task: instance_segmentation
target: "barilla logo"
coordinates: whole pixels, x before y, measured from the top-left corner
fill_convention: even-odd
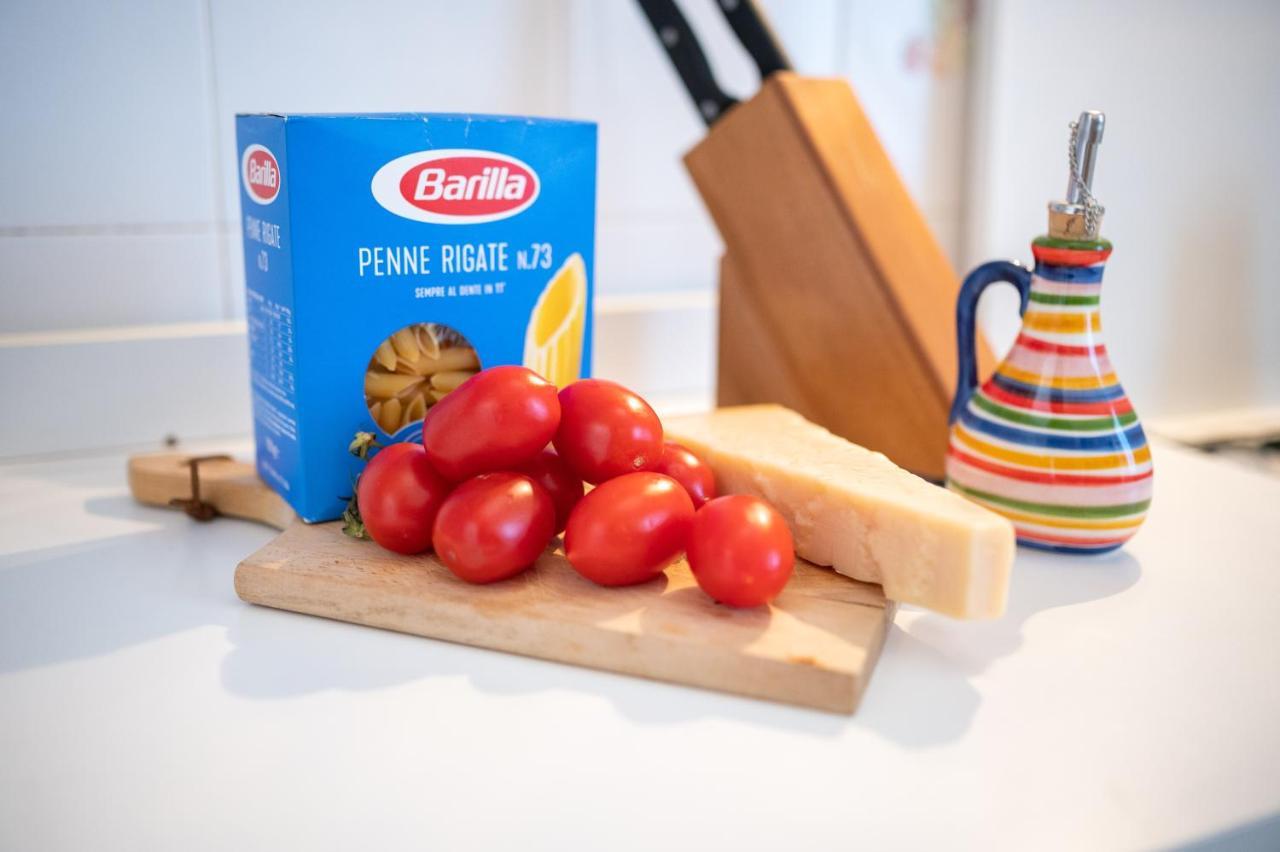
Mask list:
[[[242,179],[247,195],[256,203],[264,205],[272,203],[278,195],[281,187],[281,175],[278,162],[270,150],[260,144],[252,144],[246,148],[242,157]]]
[[[400,157],[387,163],[376,172],[371,183],[372,194],[379,204],[393,214],[417,221],[441,224],[467,224],[497,221],[519,214],[534,203],[540,193],[540,181],[532,168],[518,159],[494,152],[468,149],[444,149],[418,152]]]

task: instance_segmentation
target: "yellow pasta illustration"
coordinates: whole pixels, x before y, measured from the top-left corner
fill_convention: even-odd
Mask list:
[[[552,277],[540,295],[530,316],[525,338],[524,365],[538,373],[559,387],[563,387],[580,378],[586,311],[587,285],[585,265],[581,254],[573,253]]]
[[[480,369],[479,357],[464,337],[450,328],[432,323],[418,323],[398,330],[378,345],[367,366],[364,382],[366,401],[371,416],[380,429],[388,434],[394,434],[425,417],[428,409]]]

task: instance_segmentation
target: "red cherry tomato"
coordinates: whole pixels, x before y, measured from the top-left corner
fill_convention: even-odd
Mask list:
[[[565,535],[565,551],[569,562],[583,576],[601,585],[612,586],[630,585],[651,579],[679,557],[685,548],[694,513],[692,502],[686,491],[671,478],[650,472],[638,472],[610,479],[586,494],[571,513]]]
[[[500,366],[478,372],[429,409],[423,425],[423,444],[434,467],[448,479],[460,481],[480,473],[516,468],[538,454],[554,435],[560,421],[560,408],[555,387],[532,371],[519,366]]]
[[[562,416],[554,441],[556,449],[574,471],[585,481],[597,484],[623,474],[649,469],[659,461],[662,451],[662,429],[660,421],[652,409],[642,398],[616,383],[597,379],[587,379],[570,384],[559,393]]]
[[[694,576],[700,587],[715,600],[735,607],[755,607],[770,602],[780,593],[790,578],[794,563],[793,539],[785,520],[765,501],[748,495],[732,495],[713,499],[699,510],[693,522],[687,552],[688,560]]]
[[[511,577],[532,565],[544,550],[554,533],[555,508],[551,498],[544,489],[522,474],[500,472],[479,475],[457,486],[440,508],[434,525],[434,545],[437,557],[459,578],[472,583],[487,583]]]
[[[714,475],[711,469],[691,451],[679,444],[668,441],[664,445],[662,456],[653,470],[657,472],[671,477],[681,484],[689,494],[695,507],[699,508],[717,495]]]
[[[398,442],[384,448],[371,458],[359,479],[357,489],[357,503],[366,530],[376,543],[391,551],[407,554],[419,553],[431,547],[433,526],[439,509],[453,486],[433,469],[422,445]]]
[[[556,523],[555,532],[562,532],[565,528],[570,513],[584,493],[584,485],[581,479],[576,476],[554,450],[546,449],[536,457],[519,468],[518,472],[525,474],[547,490],[555,505],[556,515]]]

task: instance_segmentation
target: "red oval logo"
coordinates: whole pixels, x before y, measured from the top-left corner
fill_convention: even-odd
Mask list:
[[[282,181],[278,162],[270,150],[261,145],[254,144],[246,148],[242,160],[242,179],[246,192],[251,199],[260,204],[270,204],[278,196]]]
[[[417,165],[405,172],[399,182],[400,195],[415,208],[434,213],[458,216],[489,216],[518,208],[533,197],[536,182],[528,169],[510,162],[488,157],[464,156],[442,158]]]
[[[418,152],[400,157],[384,165],[374,176],[371,187],[376,200],[391,213],[418,221],[451,224],[490,222],[516,215],[534,203],[541,189],[538,175],[525,163],[507,155],[488,151],[465,149],[451,149]]]

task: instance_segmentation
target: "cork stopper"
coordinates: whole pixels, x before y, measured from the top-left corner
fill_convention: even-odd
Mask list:
[[[1080,241],[1098,240],[1102,218],[1106,209],[1099,205],[1094,216],[1093,227],[1089,227],[1088,217],[1084,206],[1059,202],[1050,202],[1048,206],[1048,227],[1049,235],[1056,239]]]

